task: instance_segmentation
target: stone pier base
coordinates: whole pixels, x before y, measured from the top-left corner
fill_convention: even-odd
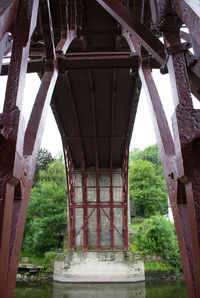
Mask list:
[[[88,282],[100,283],[105,282],[137,282],[145,280],[144,267],[143,261],[138,260],[134,261],[130,260],[130,257],[125,256],[126,253],[120,252],[90,252],[86,253],[80,252],[67,253],[64,261],[59,261],[55,262],[53,281],[73,283]]]

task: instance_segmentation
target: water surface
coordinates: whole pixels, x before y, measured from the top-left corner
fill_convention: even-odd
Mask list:
[[[141,298],[187,298],[184,281],[169,281],[159,280],[157,281],[151,281],[136,283],[116,283],[108,284],[110,283],[98,284],[91,283],[77,284],[73,284],[46,282],[29,283],[25,282],[17,282],[14,298],[81,298],[134,298],[132,297]]]

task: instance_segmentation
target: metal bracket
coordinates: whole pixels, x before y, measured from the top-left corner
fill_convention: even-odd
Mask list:
[[[168,55],[176,54],[177,53],[188,50],[190,47],[191,49],[191,44],[188,42],[183,42],[185,43],[180,43],[180,44],[169,47],[166,48],[166,51]]]

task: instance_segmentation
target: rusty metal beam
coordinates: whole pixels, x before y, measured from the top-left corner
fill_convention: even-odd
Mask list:
[[[96,174],[95,172],[96,178],[96,188],[97,208],[97,243],[98,251],[100,251],[101,243],[101,239],[100,235],[101,229],[101,225],[100,218],[101,220],[100,213],[100,206],[99,208],[100,202],[100,192],[99,173],[99,153],[97,137],[96,117],[95,102],[95,89],[93,75],[91,71],[89,71],[89,77],[90,91],[91,97],[92,117],[93,126],[94,142],[94,146],[95,158]]]
[[[118,1],[116,0],[95,0],[101,5],[105,8],[105,10],[111,14],[122,26],[124,28],[144,46],[153,56],[161,65],[163,65],[165,61],[165,52],[164,47],[161,41],[148,29],[138,20],[134,14],[130,12],[127,8]]]
[[[116,76],[115,69],[113,70],[112,87],[112,96],[111,111],[111,115],[110,119],[111,123],[110,132],[110,205],[113,206],[113,177],[112,173],[113,165],[113,140],[112,138],[114,126],[114,112],[116,97]],[[110,210],[110,228],[111,246],[111,250],[114,250],[115,237],[114,236],[114,214],[113,207],[111,207]]]
[[[21,114],[23,92],[25,81],[26,68],[28,59],[30,37],[34,29],[37,16],[38,5],[38,1],[28,1],[21,1],[19,7],[19,14],[22,13],[22,17],[19,21],[16,29],[14,25],[12,31],[14,42],[13,50],[10,67],[3,112],[0,116],[0,120],[3,133],[0,141],[1,153],[4,157],[0,162],[0,196],[1,200],[0,207],[0,293],[1,298],[8,297],[12,297],[14,292],[15,280],[18,268],[18,264],[23,233],[24,224],[28,201],[25,195],[29,195],[31,187],[31,178],[33,178],[32,169],[29,174],[26,171],[29,166],[29,163],[25,169],[25,160],[22,154],[23,142],[23,137],[18,137],[19,134],[23,136],[24,130]],[[17,28],[19,34],[14,33]],[[24,22],[26,22],[26,28],[24,28]],[[20,36],[22,30],[24,34]],[[35,159],[33,157],[32,164]],[[20,170],[24,167],[24,171]]]
[[[0,17],[0,40],[2,39],[6,32],[8,32],[11,26],[14,22],[15,21],[18,9],[18,4],[19,0],[13,0],[15,1],[10,1],[6,3],[4,3],[3,2],[4,6],[1,6]]]
[[[92,29],[85,28],[81,28],[79,29],[78,27],[78,36],[94,36],[98,35],[102,36],[109,35],[113,36],[118,35],[120,36],[121,32],[121,29],[118,27],[114,27],[112,28],[96,29],[90,28]]]
[[[200,297],[200,234],[199,191],[200,183],[198,178],[199,176],[198,161],[199,157],[196,149],[199,145],[199,140],[197,136],[199,133],[199,129],[195,126],[200,120],[199,113],[194,110],[191,98],[189,80],[187,74],[187,67],[184,52],[178,52],[171,55],[168,62],[168,67],[173,93],[175,111],[173,119],[173,124],[175,141],[175,145],[177,164],[177,171],[180,182],[180,186],[183,190],[184,195],[184,199],[187,205],[188,228],[190,237],[187,238],[188,245],[191,245],[190,254],[192,257],[190,268],[193,279],[192,285],[193,287],[194,295],[192,296],[189,290],[189,286],[187,282],[188,293],[191,297]],[[170,46],[174,45],[174,40],[178,40],[176,37],[176,33],[170,32],[164,32],[164,36],[167,44]],[[185,272],[185,276],[186,278],[189,272]]]
[[[45,61],[41,59],[38,59],[30,61],[28,63],[27,69],[27,73],[36,73],[42,71],[40,72],[44,72],[45,70]],[[5,76],[3,75],[8,75],[9,69],[10,64],[8,63],[4,64],[2,64],[1,74],[0,75]]]
[[[193,271],[194,267],[192,259],[191,243],[189,227],[189,222],[186,203],[184,200],[184,192],[180,192],[179,176],[176,163],[176,153],[174,143],[162,105],[159,95],[154,82],[152,76],[148,63],[148,57],[144,58],[144,63],[141,64],[139,71],[140,76],[148,102],[156,136],[159,149],[164,172],[169,195],[169,197],[175,222],[176,232],[177,232],[182,261],[186,284],[189,297],[196,297],[195,292],[194,278]],[[130,37],[128,40],[133,51],[138,48],[137,41]],[[178,138],[178,135],[175,135],[175,142]],[[183,80],[183,78],[181,70],[179,71]],[[180,62],[178,66],[183,66]],[[184,85],[181,80],[181,85]],[[175,122],[173,126],[176,126]]]
[[[25,134],[24,143],[24,155],[31,155],[34,149],[35,143],[37,143],[37,140],[38,136],[41,140],[41,134],[38,135],[39,128],[43,127],[45,124],[46,117],[43,116],[48,114],[47,113],[49,107],[52,96],[52,95],[58,74],[59,73],[55,70],[56,71],[49,71],[45,72],[44,76],[43,76],[39,91],[36,98],[32,111],[26,130]]]
[[[47,71],[55,68],[55,64],[54,66],[56,60],[55,53],[54,39],[52,33],[52,27],[53,29],[52,23],[49,0],[40,0],[40,10],[41,18],[43,29],[43,34],[45,47],[46,57],[46,65],[45,63],[46,69]]]
[[[57,56],[59,68],[59,72],[63,73],[67,70],[74,69],[96,69],[101,68],[99,69],[114,68],[137,68],[139,64],[139,58],[137,54],[132,54],[132,55],[124,53],[81,53],[83,54],[70,55],[72,54],[66,55],[59,55]]]
[[[187,226],[187,216],[184,216],[185,209],[184,205],[179,207],[177,204],[178,190],[178,186],[177,182],[178,178],[177,170],[175,160],[176,162],[176,157],[175,153],[174,144],[172,138],[159,96],[152,77],[151,73],[149,69],[140,69],[140,76],[142,79],[143,85],[146,90],[146,94],[149,104],[151,113],[153,117],[153,122],[158,144],[164,171],[166,182],[168,189],[170,202],[174,218],[176,230],[178,238],[182,261],[183,268],[185,275],[186,284],[188,292],[191,296],[188,297],[193,297],[194,292],[191,265],[191,250],[188,242],[190,238],[189,232]],[[182,220],[183,216],[185,218]]]
[[[31,187],[36,163],[46,116],[58,72],[53,60],[55,60],[54,43],[52,39],[51,30],[50,12],[48,0],[44,8],[45,12],[45,28],[44,33],[47,44],[51,43],[51,47],[47,49],[46,57],[48,58],[46,66],[53,70],[44,74],[41,85],[32,112],[27,128],[25,133],[23,118],[21,114],[25,76],[27,68],[30,39],[36,24],[38,7],[38,0],[30,1],[21,0],[19,7],[19,15],[21,15],[17,24],[14,24],[11,32],[14,40],[11,61],[9,69],[7,86],[3,112],[0,116],[0,123],[1,127],[0,136],[0,143],[1,153],[5,156],[0,161],[0,243],[0,297],[12,298],[14,289],[22,240],[26,214]],[[69,40],[65,44],[70,44],[71,40]]]
[[[68,54],[64,56],[64,61],[62,56],[58,55],[58,63],[59,73],[63,73],[67,70],[93,69],[98,69],[121,68],[129,68],[129,69],[137,67],[139,63],[139,58],[136,53],[133,57],[129,54],[121,54],[118,58],[114,56],[116,53],[112,55],[105,53],[105,56],[99,56],[97,52],[97,54],[90,57],[85,56],[80,54],[74,55]],[[45,70],[45,59],[35,59],[28,62],[27,73],[44,72]],[[9,63],[3,63],[2,66],[1,75],[8,75],[9,69]],[[150,58],[151,69],[159,69],[160,65],[154,58]]]
[[[197,0],[172,0],[173,6],[174,9],[180,18],[187,26],[190,32],[198,43],[200,46],[200,37],[199,33],[200,23],[200,10],[199,1]]]
[[[188,51],[185,53],[186,65],[187,63],[188,76],[189,78],[191,91],[195,97],[199,100],[200,100],[200,61],[192,54]]]
[[[1,74],[2,64],[3,59],[4,55],[5,47],[6,45],[7,35],[6,33],[0,42],[0,72]]]

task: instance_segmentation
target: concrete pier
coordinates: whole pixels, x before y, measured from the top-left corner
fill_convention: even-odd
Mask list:
[[[77,283],[86,282],[102,283],[103,282],[137,282],[145,280],[144,267],[143,261],[139,260],[134,261],[126,258],[125,253],[121,252],[90,252],[86,253],[74,252],[66,255],[65,261],[59,261],[55,262],[53,281],[72,283],[77,282]]]

